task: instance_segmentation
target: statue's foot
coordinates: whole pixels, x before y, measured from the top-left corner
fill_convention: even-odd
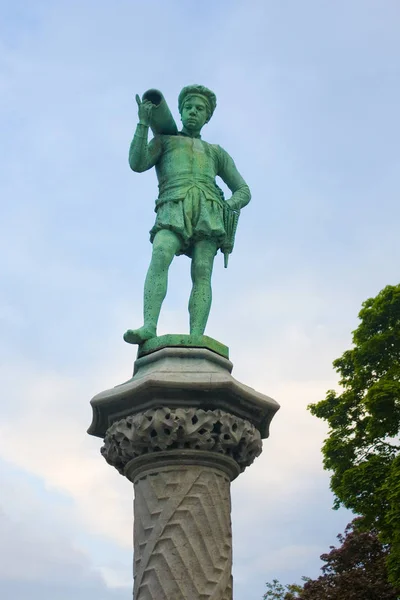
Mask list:
[[[128,329],[124,334],[123,338],[127,343],[134,344],[141,344],[147,340],[151,338],[156,337],[156,329],[154,328],[144,326],[140,328],[135,330]]]

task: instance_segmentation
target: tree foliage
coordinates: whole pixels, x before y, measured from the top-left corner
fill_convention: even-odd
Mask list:
[[[332,546],[329,553],[321,555],[321,560],[326,563],[322,568],[322,575],[315,580],[307,580],[300,596],[301,600],[397,600],[399,596],[395,589],[389,581],[386,563],[386,558],[388,554],[388,547],[379,540],[378,534],[376,530],[363,531],[363,522],[357,519],[348,525],[345,531],[345,535],[338,535],[341,546],[337,548]]]
[[[400,345],[400,285],[385,287],[376,297],[365,301],[359,314],[360,324],[353,334],[353,348],[347,351],[332,364],[340,375],[341,394],[332,390],[328,391],[325,399],[309,406],[311,413],[329,423],[329,434],[323,445],[324,467],[332,471],[331,488],[335,495],[335,508],[343,505],[364,517],[363,522],[365,527],[379,530],[382,540],[390,545],[391,551],[388,557],[389,574],[393,583],[400,588]]]
[[[267,590],[263,597],[264,600],[295,600],[300,598],[299,593],[304,589],[300,586],[295,584],[283,585],[275,578],[273,581],[266,584]]]
[[[271,584],[267,584],[267,591],[263,600],[398,600],[399,594],[389,581],[386,563],[386,559],[389,551],[388,546],[380,541],[376,530],[364,531],[362,520],[356,519],[346,527],[345,535],[338,535],[338,539],[341,545],[337,548],[331,545],[329,553],[321,555],[321,560],[325,563],[322,568],[322,574],[316,579],[303,578],[304,586],[284,586],[275,579]]]

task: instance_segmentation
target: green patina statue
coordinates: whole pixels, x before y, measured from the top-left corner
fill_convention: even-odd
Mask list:
[[[141,344],[156,336],[157,325],[162,304],[167,292],[168,269],[175,255],[185,254],[191,258],[191,275],[193,285],[189,301],[190,335],[203,336],[210,311],[212,297],[211,280],[214,258],[219,248],[224,253],[226,267],[228,255],[232,250],[239,212],[251,199],[249,188],[239,173],[233,160],[222,147],[202,141],[200,134],[201,129],[211,118],[216,106],[216,95],[204,86],[192,85],[181,90],[178,102],[183,128],[178,132],[172,116],[161,93],[156,90],[148,90],[142,100],[137,96],[139,122],[129,151],[129,164],[134,172],[143,172],[155,166],[159,184],[159,194],[156,204],[156,221],[149,235],[153,245],[151,262],[146,277],[144,291],[144,325],[136,330],[128,330],[124,335],[125,342],[136,344]],[[232,197],[225,201],[222,190],[216,185],[216,176],[220,177],[232,192]],[[155,137],[148,143],[149,126]]]

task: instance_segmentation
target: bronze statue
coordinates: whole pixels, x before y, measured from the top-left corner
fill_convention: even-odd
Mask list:
[[[156,90],[148,90],[142,100],[137,96],[139,122],[129,151],[129,164],[134,172],[143,172],[155,166],[159,184],[159,194],[156,203],[156,221],[150,232],[150,239],[153,245],[152,257],[145,281],[144,294],[144,325],[138,329],[126,331],[124,338],[128,343],[140,344],[157,335],[157,325],[162,304],[167,291],[168,269],[175,255],[185,254],[191,258],[191,274],[193,285],[189,301],[190,335],[203,335],[209,315],[212,297],[211,280],[214,258],[219,248],[224,253],[226,267],[228,254],[232,251],[235,231],[240,210],[247,205],[251,197],[249,188],[238,171],[233,160],[225,150],[218,145],[205,142],[201,138],[200,133],[204,125],[212,118],[216,105],[216,96],[212,91],[201,85],[192,85],[184,88],[179,95],[178,104],[183,126],[180,133],[161,93]],[[232,196],[226,200],[216,181],[216,176],[220,177],[232,192]],[[149,126],[155,135],[148,143]]]

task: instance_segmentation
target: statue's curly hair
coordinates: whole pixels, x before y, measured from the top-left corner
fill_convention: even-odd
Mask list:
[[[181,91],[178,98],[178,104],[179,112],[181,115],[184,103],[188,96],[194,95],[198,95],[202,96],[206,100],[207,106],[207,123],[211,118],[217,105],[216,95],[209,89],[201,85],[194,84],[184,87]]]

